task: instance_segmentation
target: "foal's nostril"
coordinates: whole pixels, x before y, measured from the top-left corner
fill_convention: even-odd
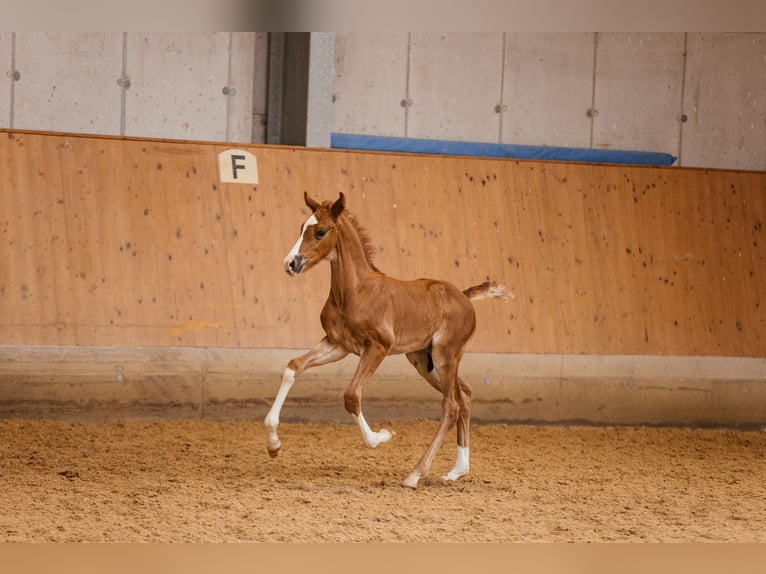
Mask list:
[[[287,265],[289,272],[296,275],[299,274],[305,265],[305,261],[302,255],[296,255]]]

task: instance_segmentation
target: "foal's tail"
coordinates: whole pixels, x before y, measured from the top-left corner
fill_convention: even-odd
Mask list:
[[[515,294],[507,289],[505,285],[494,282],[486,281],[484,283],[470,287],[462,292],[469,300],[474,301],[489,298],[499,298],[504,300],[509,298],[515,298]]]

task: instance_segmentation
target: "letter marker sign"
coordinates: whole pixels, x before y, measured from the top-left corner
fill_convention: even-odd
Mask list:
[[[256,157],[248,151],[237,149],[230,149],[222,152],[218,154],[219,166],[219,174],[221,182],[234,183],[258,184],[258,170]]]

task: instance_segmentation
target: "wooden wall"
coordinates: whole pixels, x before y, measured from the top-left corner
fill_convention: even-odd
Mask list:
[[[448,279],[463,288],[489,278],[505,282],[517,294],[514,300],[476,302],[479,327],[469,350],[516,353],[696,355],[766,357],[766,173],[380,154],[264,146],[242,146],[257,157],[260,179],[258,185],[221,183],[216,155],[231,145],[140,140],[26,132],[0,131],[0,344],[300,348],[310,347],[322,336],[318,316],[329,285],[329,268],[322,266],[295,280],[283,273],[282,262],[308,213],[301,198],[304,190],[327,200],[345,191],[349,207],[367,227],[377,249],[376,264],[383,270],[402,279],[430,276]]]

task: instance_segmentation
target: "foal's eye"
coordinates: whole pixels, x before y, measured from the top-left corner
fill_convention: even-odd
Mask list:
[[[325,228],[318,228],[317,230],[316,228],[314,235],[315,239],[320,240],[326,235],[327,231]]]

